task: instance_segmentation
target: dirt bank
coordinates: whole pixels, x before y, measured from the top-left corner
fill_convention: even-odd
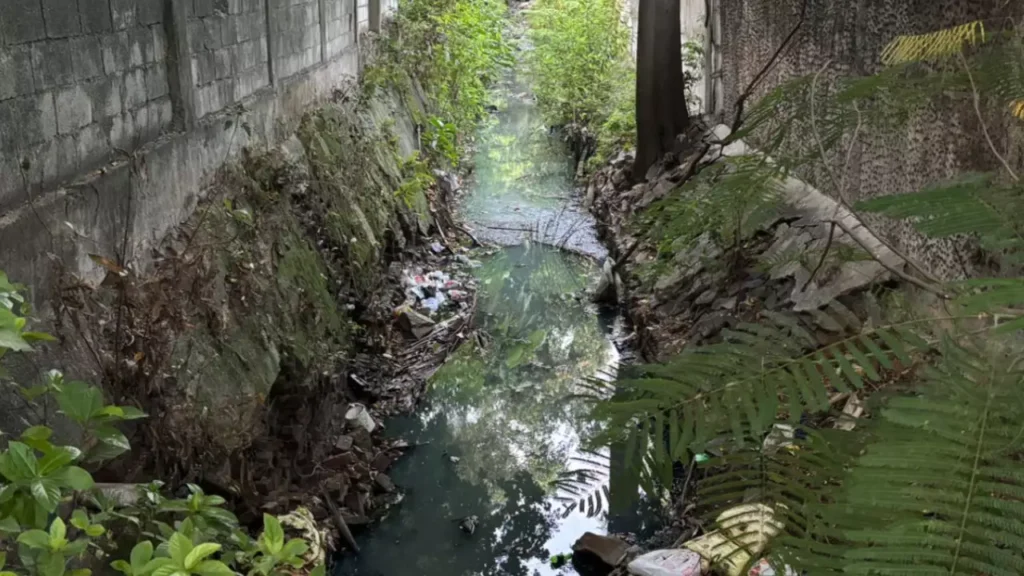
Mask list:
[[[378,89],[370,100],[339,91],[333,103],[307,114],[297,134],[277,149],[247,151],[242,164],[225,169],[188,222],[166,237],[151,269],[136,271],[107,255],[93,255],[94,262],[108,271],[106,281],[94,289],[67,274],[54,302],[58,334],[74,365],[99,376],[112,402],[139,406],[150,416],[128,434],[134,451],[96,474],[99,480],[133,483],[161,479],[173,486],[192,481],[226,497],[244,524],[258,520],[264,512],[283,513],[305,505],[325,527],[335,524],[326,496],[349,525],[370,523],[399,497],[385,471],[404,448],[382,439],[380,421],[385,415],[412,408],[428,377],[457,343],[459,331],[472,317],[472,306],[452,301],[425,331],[403,330],[406,269],[418,266],[460,275],[458,230],[442,231],[436,222],[451,222],[445,195],[436,185],[408,187],[407,159],[415,149],[415,126],[409,105],[428,106],[420,94],[397,95]],[[243,115],[225,130],[248,130]],[[461,286],[471,303],[473,285]],[[371,418],[359,417],[363,406]]]
[[[722,331],[745,322],[759,322],[773,314],[785,314],[813,334],[822,346],[835,342],[845,334],[859,331],[865,323],[881,321],[898,286],[886,271],[850,240],[830,242],[830,225],[818,216],[816,203],[829,201],[813,190],[799,201],[781,194],[755,214],[744,214],[742,225],[712,226],[701,229],[674,230],[663,225],[665,219],[697,201],[694,187],[682,185],[691,157],[671,158],[653,167],[640,184],[630,184],[631,154],[621,154],[595,173],[587,184],[587,198],[625,284],[626,309],[636,328],[639,348],[647,361],[665,361],[685,348],[719,339]],[[737,236],[732,229],[743,229]],[[710,164],[701,170],[715,169]]]

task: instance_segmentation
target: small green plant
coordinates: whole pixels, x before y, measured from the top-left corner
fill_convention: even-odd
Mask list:
[[[305,562],[302,555],[306,553],[308,546],[305,541],[295,538],[286,541],[283,529],[277,518],[264,513],[264,529],[256,544],[256,550],[253,554],[252,562],[254,567],[252,571],[263,576],[271,576],[279,566],[285,566],[293,568],[301,568]]]
[[[171,500],[162,495],[163,482],[156,481],[138,488],[137,503],[123,507],[97,488],[86,466],[98,466],[131,450],[128,440],[117,424],[146,417],[139,408],[106,404],[99,388],[79,381],[66,381],[60,372],[49,371],[44,384],[25,389],[24,397],[30,404],[48,395],[59,408],[60,414],[79,427],[81,442],[78,446],[57,444],[52,429],[44,424],[28,427],[0,453],[0,532],[16,544],[17,562],[8,564],[9,548],[0,551],[0,576],[90,576],[91,570],[82,567],[87,552],[99,558],[112,558],[111,567],[127,576],[231,576],[239,572],[263,576],[289,576],[305,565],[306,544],[300,540],[285,541],[278,521],[266,516],[264,534],[255,544],[240,528],[236,516],[222,507],[226,502],[222,496],[206,494],[199,486],[189,485],[189,497]],[[31,352],[33,342],[50,338],[25,330],[26,323],[23,287],[11,283],[1,271],[0,275],[0,358],[9,351]],[[119,558],[118,543],[137,538],[128,558]],[[94,513],[69,505],[81,501],[91,503]],[[322,564],[312,571],[315,576],[324,576]]]
[[[375,59],[363,76],[363,95],[370,98],[376,90],[386,87],[407,92],[416,80],[425,89],[430,108],[421,140],[424,149],[453,165],[460,159],[465,142],[485,113],[489,86],[512,61],[511,48],[504,35],[506,4],[500,0],[402,0],[392,24],[393,30],[381,42]]]
[[[406,206],[410,208],[414,206],[417,197],[430,187],[434,183],[435,179],[428,164],[420,158],[418,152],[414,152],[413,155],[403,161],[401,167],[404,179],[395,192],[395,196],[403,201]]]

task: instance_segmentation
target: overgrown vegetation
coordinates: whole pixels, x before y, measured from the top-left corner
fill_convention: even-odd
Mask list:
[[[56,404],[61,415],[78,427],[73,435],[79,441],[70,445],[58,444],[52,428],[39,424],[27,427],[0,452],[0,476],[4,477],[0,495],[0,567],[5,575],[88,576],[100,562],[128,576],[230,576],[239,573],[282,576],[304,568],[319,576],[324,574],[323,557],[307,558],[308,546],[302,539],[286,540],[279,520],[265,514],[263,533],[254,540],[241,528],[235,515],[221,507],[226,500],[190,484],[187,497],[174,499],[161,493],[162,483],[100,487],[89,472],[130,450],[130,443],[118,425],[147,417],[138,407],[105,404],[101,390],[84,382],[66,381],[60,372],[50,370],[44,383],[30,388],[6,381],[25,404],[25,419],[47,422],[46,405]],[[27,310],[20,286],[15,285],[0,271],[0,359],[9,351],[32,352],[32,342],[51,339],[44,334],[25,331]]]
[[[722,512],[740,504],[763,504],[776,520],[759,519],[722,538],[714,564],[724,566],[732,555],[747,565],[767,555],[780,573],[784,564],[811,574],[1019,574],[1024,566],[1024,510],[1019,503],[1024,487],[1018,467],[1024,448],[1020,416],[1024,393],[1020,331],[1024,326],[1024,284],[1020,266],[1024,251],[1020,206],[1024,188],[1013,165],[992,142],[993,119],[1008,125],[1024,92],[1020,71],[1024,46],[1020,29],[985,31],[979,22],[947,31],[896,39],[882,55],[892,67],[872,77],[844,80],[829,94],[818,87],[820,73],[782,86],[749,111],[744,127],[729,138],[755,140],[764,153],[710,164],[648,212],[663,250],[683,246],[701,232],[712,232],[734,247],[736,238],[750,233],[750,216],[779,180],[793,172],[826,175],[821,185],[846,205],[844,161],[865,125],[895,131],[937,99],[975,115],[997,169],[987,174],[962,176],[915,193],[880,198],[849,207],[904,219],[926,237],[972,237],[985,249],[994,278],[944,283],[913,267],[904,275],[922,291],[932,293],[942,304],[941,309],[862,329],[826,347],[785,313],[763,314],[757,322],[724,331],[720,342],[693,347],[665,365],[644,366],[618,382],[628,397],[598,403],[596,415],[611,426],[610,440],[626,443],[637,479],[654,491],[672,480],[674,465],[705,468],[696,499],[710,527],[726,530],[731,520]],[[860,397],[874,416],[849,426],[830,426],[835,397]],[[716,456],[698,465],[694,456],[711,448]],[[990,102],[1002,115],[982,114]]]
[[[421,127],[421,143],[424,153],[433,160],[457,164],[478,122],[483,118],[487,101],[487,87],[497,79],[503,68],[511,63],[511,49],[504,36],[506,4],[500,0],[402,0],[388,34],[377,47],[378,52],[362,77],[364,97],[371,97],[377,88],[388,86],[400,89],[410,98],[415,86],[422,86],[429,105],[428,110],[417,120]]]
[[[631,146],[635,138],[635,74],[630,52],[630,31],[621,19],[621,2],[617,0],[538,0],[528,12],[530,48],[526,57],[538,102],[549,125],[566,128],[572,136],[597,145],[597,158],[603,159],[616,148]]]

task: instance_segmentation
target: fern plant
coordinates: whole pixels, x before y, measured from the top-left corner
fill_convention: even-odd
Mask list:
[[[666,364],[637,367],[616,383],[620,394],[596,403],[594,414],[607,425],[604,441],[627,446],[637,482],[666,485],[677,466],[693,467],[695,452],[712,452],[697,490],[698,508],[717,540],[701,552],[733,575],[766,555],[779,571],[784,564],[812,574],[1019,574],[1024,572],[1024,476],[1018,471],[1024,439],[1020,416],[1024,403],[1019,330],[1024,329],[1024,278],[1018,277],[1024,244],[1020,181],[1010,164],[1000,157],[1004,170],[985,174],[964,174],[918,192],[863,201],[855,208],[906,221],[927,237],[973,236],[998,263],[999,277],[943,285],[946,313],[865,329],[847,326],[846,337],[823,348],[794,314],[764,312],[757,322],[722,332],[721,341],[690,348]],[[775,90],[751,110],[744,128],[733,137],[757,139],[778,172],[819,170],[856,124],[908,117],[938,94],[961,93],[963,103],[979,108],[982,99],[1010,103],[1013,116],[1021,116],[1020,35],[1017,30],[987,30],[978,22],[945,31],[894,40],[881,57],[890,67],[872,77],[843,81],[830,95],[816,92],[813,78],[799,78]],[[826,427],[836,397],[850,393],[870,399],[873,418],[859,421],[855,429]],[[663,204],[639,217],[661,218],[663,241],[687,237],[679,224],[699,219],[702,210],[668,212]],[[729,166],[723,166],[684,186],[706,185],[708,197],[730,198]],[[817,111],[819,144],[794,143],[802,127],[800,113],[813,103]],[[774,520],[738,524],[727,511],[755,503]],[[921,60],[959,60],[959,67],[921,67]]]

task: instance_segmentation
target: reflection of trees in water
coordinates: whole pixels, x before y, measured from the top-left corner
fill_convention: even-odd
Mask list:
[[[364,576],[393,576],[405,574],[418,574],[434,576],[528,576],[527,562],[547,559],[551,555],[545,547],[554,530],[556,517],[543,489],[526,471],[515,472],[495,485],[504,497],[497,503],[487,486],[466,480],[441,458],[437,447],[431,446],[411,450],[400,465],[416,475],[404,502],[392,512],[396,516],[374,528],[373,537],[365,541],[359,558],[347,558],[337,571],[339,575]],[[423,436],[438,444],[447,444],[453,429],[442,410],[424,426]],[[463,534],[458,527],[458,520],[473,515],[480,519],[474,535]]]
[[[589,425],[584,404],[567,400],[581,378],[592,375],[609,361],[609,347],[594,312],[575,298],[592,268],[583,260],[537,244],[506,250],[488,260],[479,271],[482,287],[479,297],[478,324],[490,338],[486,346],[467,344],[434,376],[434,406],[448,416],[463,459],[459,467],[467,480],[495,484],[512,477],[517,470],[528,469],[537,481],[546,486],[564,469],[571,450],[576,450]]]
[[[524,90],[518,83],[512,83],[505,87],[496,104],[505,110],[500,119],[482,130],[475,164],[478,181],[486,185],[487,190],[478,190],[476,196],[493,197],[505,197],[511,192],[518,192],[528,196],[543,196],[547,194],[554,194],[566,189],[571,174],[564,145],[556,138],[551,136],[536,106],[519,100],[515,93]],[[472,202],[483,198],[470,198]]]

